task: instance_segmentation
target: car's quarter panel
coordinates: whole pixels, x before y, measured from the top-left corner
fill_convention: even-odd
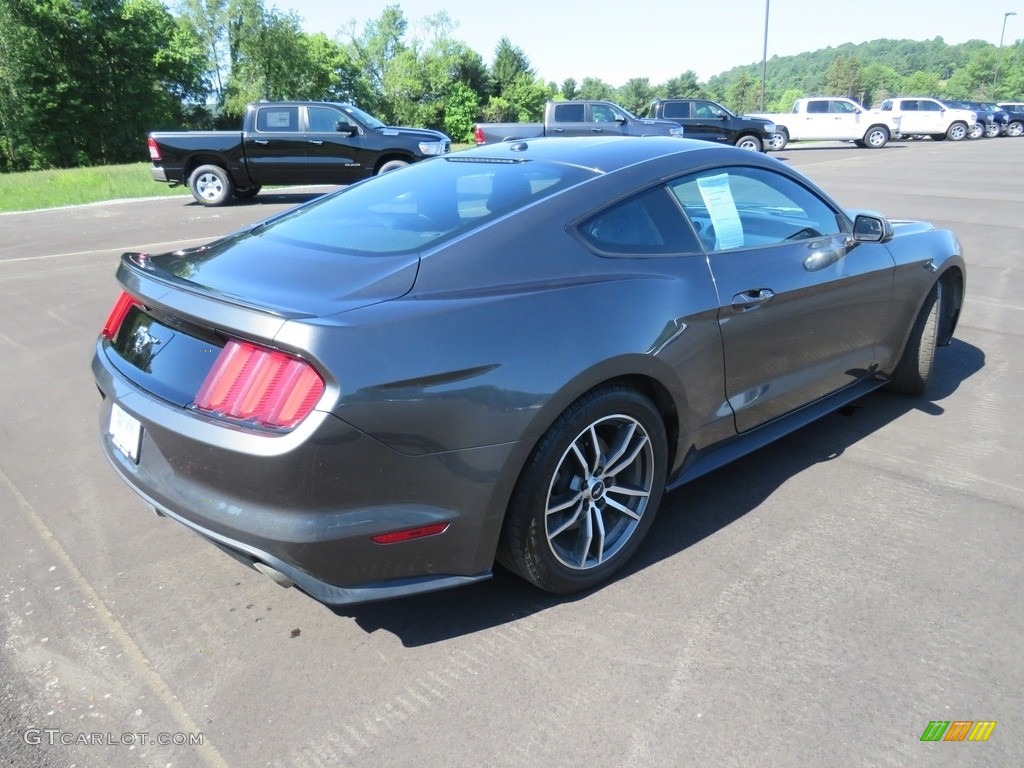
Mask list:
[[[420,575],[475,575],[489,570],[494,552],[481,553],[479,543],[491,489],[512,447],[507,445],[414,458],[402,455],[326,413],[316,412],[292,432],[280,435],[248,431],[166,403],[139,391],[121,378],[101,352],[94,359],[93,372],[105,397],[100,419],[104,450],[113,467],[154,505],[262,560],[263,553],[331,585],[349,587]],[[144,425],[138,464],[125,457],[106,433],[113,401]],[[389,546],[373,543],[370,536],[437,522],[452,523],[443,534]],[[388,503],[381,503],[382,478],[402,477],[402,483],[387,483]]]

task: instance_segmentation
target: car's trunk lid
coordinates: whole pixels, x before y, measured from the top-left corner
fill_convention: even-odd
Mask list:
[[[416,253],[360,255],[318,248],[307,244],[291,243],[265,238],[257,229],[231,236],[207,245],[158,255],[127,253],[122,257],[127,268],[144,272],[148,276],[190,292],[204,294],[229,303],[264,310],[285,317],[305,317],[337,314],[402,296],[413,287],[420,259]]]

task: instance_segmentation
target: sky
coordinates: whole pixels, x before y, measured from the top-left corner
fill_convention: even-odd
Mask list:
[[[266,6],[298,13],[307,32],[321,32],[346,42],[353,22],[358,33],[367,21],[378,18],[387,5],[399,4],[409,24],[407,39],[423,32],[423,19],[445,10],[456,25],[452,36],[466,43],[490,65],[499,40],[505,36],[525,53],[537,75],[546,82],[597,77],[617,88],[633,77],[648,77],[653,86],[693,69],[702,81],[736,66],[761,62],[765,36],[765,12],[768,7],[767,50],[770,58],[882,38],[924,40],[940,37],[951,45],[977,38],[998,45],[1006,11],[1022,14],[1006,18],[1005,46],[1024,37],[1024,0],[728,0],[641,0],[635,4],[621,0],[423,0],[343,3],[336,0],[266,0]]]

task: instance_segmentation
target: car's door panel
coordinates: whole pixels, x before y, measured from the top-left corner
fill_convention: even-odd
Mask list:
[[[719,291],[721,330],[725,355],[726,396],[734,411],[737,431],[744,432],[868,376],[876,364],[875,341],[884,329],[891,299],[894,264],[884,244],[853,244],[842,218],[825,202],[790,178],[762,170],[729,169],[712,175],[698,175],[670,185],[701,238]]]
[[[269,105],[256,110],[255,129],[245,135],[245,152],[250,175],[254,183],[262,185],[277,183],[306,183],[307,162],[307,142],[300,128],[298,106]]]

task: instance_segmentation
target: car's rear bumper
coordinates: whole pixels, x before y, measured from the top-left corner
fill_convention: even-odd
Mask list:
[[[154,181],[165,183],[169,181],[167,177],[165,169],[162,167],[153,165],[150,169],[151,175]]]
[[[124,481],[160,513],[179,522],[251,564],[269,566],[315,598],[329,604],[349,604],[447,588],[489,577],[505,505],[494,498],[498,477],[514,444],[415,456],[403,455],[327,413],[315,412],[295,430],[284,435],[266,435],[232,427],[150,396],[123,378],[110,364],[100,343],[93,361],[93,371],[103,399],[100,414],[101,441],[107,458]],[[115,445],[108,432],[112,401],[143,425],[137,464]],[[445,532],[386,545],[373,542],[372,536],[435,524],[449,523]]]

